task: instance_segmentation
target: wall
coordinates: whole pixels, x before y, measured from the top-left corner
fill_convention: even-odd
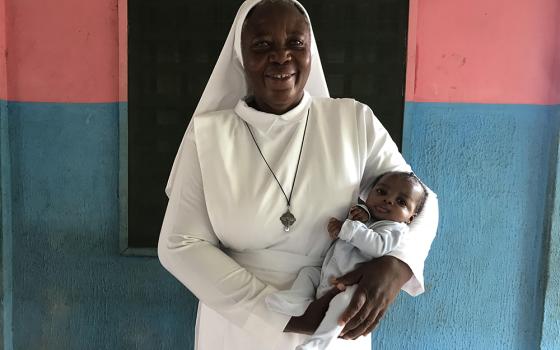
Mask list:
[[[557,263],[558,241],[557,216],[552,226],[552,199],[549,195],[554,184],[560,122],[559,20],[560,4],[557,0],[522,1],[484,0],[462,1],[413,1],[409,47],[404,138],[404,152],[419,174],[440,196],[441,224],[426,266],[427,294],[415,299],[402,297],[373,342],[381,348],[440,349],[539,349],[560,349],[559,330]],[[547,256],[551,233],[554,237],[550,261]],[[547,295],[544,288],[549,264],[551,268]]]
[[[11,205],[11,211],[11,228],[2,225],[3,261],[4,349],[187,349],[192,343],[195,299],[163,269],[155,258],[133,258],[119,256],[118,213],[118,153],[119,108],[126,105],[126,100],[119,100],[118,9],[116,0],[83,1],[63,0],[32,1],[28,0],[5,0],[7,14],[0,13],[0,38],[6,37],[8,45],[8,79],[2,73],[0,83],[7,83],[7,90],[0,85],[2,113],[2,208]],[[5,166],[11,163],[11,185],[4,181]],[[5,148],[9,137],[9,149]]]
[[[558,348],[558,281],[555,277],[558,243],[547,250],[547,243],[559,241],[558,223],[551,214],[552,198],[546,197],[553,185],[560,118],[560,34],[558,25],[559,3],[555,0],[473,0],[460,2],[412,0],[403,151],[421,177],[440,194],[441,218],[439,234],[426,265],[427,293],[418,299],[401,295],[374,337],[375,349],[515,349]],[[126,86],[119,86],[118,77],[123,75],[123,30],[119,31],[119,14],[124,11],[116,0],[81,1],[69,0],[0,0],[0,50],[7,45],[8,55],[0,55],[0,130],[2,229],[2,300],[4,349],[191,349],[196,304],[193,296],[162,269],[155,258],[121,257],[118,251],[118,146],[119,110],[126,110]],[[547,280],[546,266],[552,269]]]

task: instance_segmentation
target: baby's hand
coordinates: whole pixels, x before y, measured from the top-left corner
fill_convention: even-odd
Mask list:
[[[333,240],[337,238],[340,232],[343,222],[333,217],[331,217],[328,223],[328,227],[327,228],[329,235]]]
[[[329,283],[341,291],[345,291],[346,289],[346,285],[342,284],[344,283],[339,283],[336,278],[336,277],[333,276],[329,278]]]
[[[356,205],[353,205],[350,210],[349,213],[348,218],[351,220],[355,220],[360,221],[364,223],[368,221],[369,217],[368,213],[361,207]]]

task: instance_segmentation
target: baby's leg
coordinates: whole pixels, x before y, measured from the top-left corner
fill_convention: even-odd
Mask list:
[[[338,324],[338,320],[349,304],[356,288],[356,284],[348,287],[345,291],[338,294],[331,300],[329,307],[323,319],[314,334],[309,337],[305,342],[297,347],[296,350],[323,350],[327,348],[331,342],[339,336],[344,326]]]
[[[320,277],[320,267],[304,267],[299,272],[297,277],[292,286],[289,290],[284,290],[269,294],[265,299],[268,308],[273,311],[292,316],[299,316],[303,315],[310,303],[315,300],[316,289],[319,283]]]

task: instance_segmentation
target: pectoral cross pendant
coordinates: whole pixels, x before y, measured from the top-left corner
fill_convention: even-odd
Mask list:
[[[284,230],[285,232],[289,232],[290,228],[294,223],[296,220],[295,216],[290,212],[289,208],[289,206],[287,210],[280,218],[280,220],[284,226]]]

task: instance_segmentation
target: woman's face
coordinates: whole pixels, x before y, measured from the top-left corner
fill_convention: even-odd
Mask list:
[[[241,44],[246,79],[253,96],[256,109],[269,113],[282,114],[297,105],[303,96],[303,90],[310,72],[311,58],[310,48],[311,44],[309,27],[304,16],[293,4],[282,2],[266,2],[255,7],[248,18],[242,31]]]

